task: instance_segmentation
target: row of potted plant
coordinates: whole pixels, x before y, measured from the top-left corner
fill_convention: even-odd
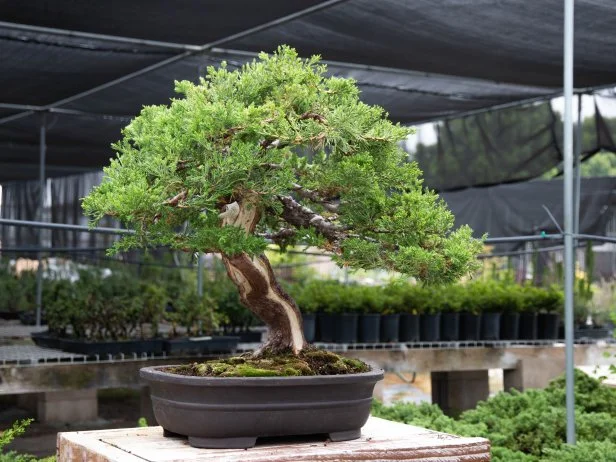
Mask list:
[[[171,353],[191,351],[203,352],[214,351],[229,351],[235,348],[239,339],[231,336],[211,337],[217,332],[220,318],[210,297],[200,297],[191,284],[180,285],[172,281],[152,282],[138,278],[125,271],[114,271],[107,275],[98,269],[79,270],[75,281],[62,277],[46,279],[44,285],[44,306],[48,329],[46,333],[33,335],[34,341],[39,345],[83,354],[94,355],[129,353]],[[161,326],[164,322],[167,328],[162,333]]]
[[[382,287],[347,285],[326,281],[313,281],[300,288],[295,288],[294,293],[304,317],[305,336],[312,341],[349,343],[426,342],[449,341],[557,339],[563,303],[563,293],[556,287],[541,288],[528,285],[519,285],[494,281],[477,281],[464,285],[434,286],[423,286],[397,283]]]

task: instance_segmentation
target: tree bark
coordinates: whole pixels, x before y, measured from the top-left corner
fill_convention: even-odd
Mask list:
[[[222,259],[230,278],[238,289],[241,302],[265,323],[269,329],[268,341],[254,355],[258,355],[265,351],[280,351],[289,349],[297,354],[307,345],[304,338],[301,313],[292,299],[278,284],[268,259],[263,255],[252,257],[245,253],[231,256],[223,254]],[[256,202],[248,197],[241,201],[228,204],[220,215],[223,226],[240,226],[248,233],[253,233],[260,218],[260,214]]]

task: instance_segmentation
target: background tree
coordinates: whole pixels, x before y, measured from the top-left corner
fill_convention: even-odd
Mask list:
[[[411,130],[389,122],[383,109],[361,103],[355,81],[327,76],[317,56],[303,61],[292,48],[282,47],[273,55],[261,54],[259,59],[232,73],[224,67],[208,69],[207,77],[197,85],[186,81],[176,83],[176,90],[184,96],[167,106],[148,106],[123,130],[123,139],[113,146],[119,155],[105,170],[105,180],[84,199],[83,206],[94,223],[109,214],[137,232],[118,241],[113,250],[160,245],[192,252],[220,253],[230,278],[239,290],[241,301],[267,324],[271,333],[263,349],[300,351],[305,345],[300,314],[293,300],[281,289],[263,252],[271,241],[283,247],[301,243],[329,250],[338,264],[358,268],[381,268],[401,272],[427,282],[451,282],[475,268],[475,257],[482,247],[481,240],[473,239],[468,226],[453,230],[453,216],[435,193],[423,189],[417,164],[405,162],[406,154],[397,145]]]

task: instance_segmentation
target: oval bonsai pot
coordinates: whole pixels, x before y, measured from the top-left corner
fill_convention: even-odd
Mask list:
[[[400,323],[399,340],[402,342],[418,342],[420,339],[420,330],[419,315],[411,314],[400,314]]]
[[[383,371],[377,370],[359,374],[293,377],[198,377],[173,374],[162,371],[160,366],[141,368],[140,376],[150,388],[154,413],[157,421],[164,429],[166,435],[186,435],[191,446],[209,448],[246,448],[254,446],[258,437],[320,434],[329,434],[331,441],[341,441],[359,438],[362,427],[369,417],[374,385],[383,378]]]
[[[440,339],[444,341],[455,341],[459,340],[460,334],[460,314],[456,312],[446,312],[441,314],[441,330]]]
[[[381,314],[374,314],[368,313],[366,314],[362,314],[359,319],[359,341],[362,343],[379,343],[380,330]]]
[[[337,315],[334,327],[334,342],[339,343],[357,343],[358,331],[358,314],[354,313],[344,313]],[[305,340],[309,343],[309,339]]]
[[[382,343],[399,342],[399,320],[400,318],[399,314],[389,314],[385,315],[381,315],[380,336],[380,342]]]

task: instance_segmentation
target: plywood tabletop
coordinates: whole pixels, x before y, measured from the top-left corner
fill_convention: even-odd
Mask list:
[[[481,438],[464,438],[376,418],[372,416],[362,430],[362,438],[355,440],[335,443],[312,437],[296,438],[292,440],[279,438],[259,440],[253,449],[201,449],[190,447],[185,438],[165,438],[161,427],[153,427],[62,433],[58,433],[58,462],[169,462],[173,461],[218,462],[262,462],[319,461],[384,461],[407,460],[418,462],[486,462],[490,460],[490,446],[488,440]]]

